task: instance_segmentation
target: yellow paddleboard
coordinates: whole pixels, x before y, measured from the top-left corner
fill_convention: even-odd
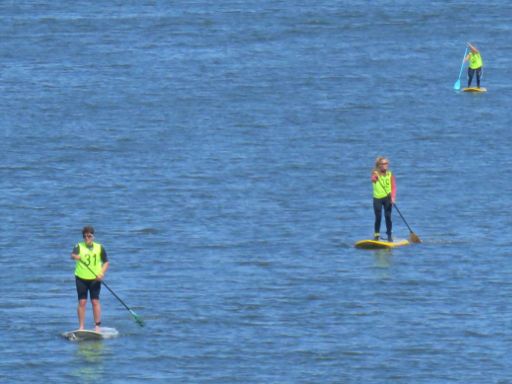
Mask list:
[[[483,87],[479,88],[475,87],[471,87],[469,88],[463,88],[463,91],[466,92],[487,92],[487,89]]]
[[[385,241],[381,240],[361,240],[355,243],[355,248],[366,249],[389,249],[398,247],[408,245],[410,244],[408,240],[402,239],[404,240],[399,240],[392,242]]]

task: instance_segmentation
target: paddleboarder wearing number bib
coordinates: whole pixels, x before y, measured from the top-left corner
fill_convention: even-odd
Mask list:
[[[470,50],[464,61],[469,61],[468,70],[468,88],[470,88],[474,74],[476,73],[477,88],[480,88],[480,82],[483,69],[483,61],[480,53],[478,49],[468,42],[468,46]]]
[[[396,184],[395,177],[389,169],[389,160],[384,157],[378,157],[376,160],[375,167],[372,171],[371,179],[373,186],[373,205],[375,217],[374,230],[374,240],[380,240],[380,231],[382,215],[382,211],[384,211],[386,226],[387,239],[390,243],[393,241],[392,234],[392,220],[391,215],[392,211],[392,207],[395,202],[396,194]]]
[[[85,226],[82,231],[84,241],[77,244],[73,249],[71,256],[76,262],[75,273],[76,288],[78,296],[78,304],[77,311],[80,331],[84,329],[87,298],[89,292],[92,305],[95,325],[95,330],[99,333],[101,322],[101,307],[99,298],[101,287],[101,282],[109,266],[109,262],[107,257],[107,253],[102,245],[94,241],[94,228],[91,226]]]

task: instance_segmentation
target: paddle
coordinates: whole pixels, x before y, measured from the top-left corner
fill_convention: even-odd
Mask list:
[[[468,50],[467,46],[465,52],[465,53],[463,58],[459,75],[458,80],[455,82],[454,87],[455,90],[460,90],[460,80],[462,73],[464,65],[464,61],[466,57]]]
[[[408,228],[410,232],[410,234],[409,238],[412,243],[420,243],[422,242],[420,238],[414,233],[409,225],[401,213],[396,203],[392,203],[392,204],[396,209],[402,219]],[[378,179],[380,184],[383,188],[385,190],[384,186],[381,182],[380,179]],[[392,198],[388,195],[390,198],[391,199]]]
[[[401,213],[396,203],[393,203],[393,205],[396,209],[402,219],[408,228],[410,232],[410,234],[409,238],[412,243],[421,243],[421,239],[414,233],[409,225]]]
[[[119,300],[119,301],[130,313],[139,326],[143,327],[144,323],[143,319],[132,310],[127,305],[107,284],[103,281],[102,280],[102,284],[112,293],[115,298]],[[79,260],[82,264],[86,266],[89,271],[97,278],[99,277],[92,271],[90,267],[81,260]]]

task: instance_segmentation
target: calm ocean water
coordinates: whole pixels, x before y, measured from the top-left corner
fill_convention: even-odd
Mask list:
[[[48,3],[27,0],[0,3],[0,105],[1,267],[0,379],[1,383],[507,383],[512,381],[510,352],[512,316],[510,182],[507,171],[511,165],[510,56],[512,49],[509,2],[337,1],[136,1]],[[59,334],[77,327],[73,264],[69,256],[84,224],[93,224],[112,261],[106,281],[147,323],[141,329],[108,290],[102,290],[103,324],[118,329],[120,337],[99,343],[69,343]],[[354,250],[353,242],[371,236],[373,219],[369,173],[376,155],[388,155],[398,183],[398,207],[424,243],[388,252]],[[490,92],[478,95],[453,92],[467,40],[480,47],[486,67],[482,84]],[[406,238],[409,230],[394,213],[395,237]],[[88,305],[88,327],[93,325]]]

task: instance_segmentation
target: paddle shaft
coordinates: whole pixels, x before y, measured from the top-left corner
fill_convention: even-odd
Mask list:
[[[459,80],[460,80],[462,73],[464,65],[464,61],[466,57],[468,50],[467,46],[466,48],[462,62],[460,71],[459,76]]]
[[[467,53],[468,49],[466,46],[466,48],[462,62],[461,67],[459,74],[459,76],[454,85],[454,89],[456,90],[460,90],[460,80],[462,73],[464,65],[464,63]]]
[[[393,205],[406,225],[411,233],[413,233],[412,229],[411,228],[401,213],[397,205],[395,204],[397,203],[393,203]]]
[[[102,279],[102,283],[112,294],[130,313],[134,314],[133,310],[130,309],[127,305]],[[97,278],[99,278],[98,277],[90,267],[85,263],[81,260],[79,260],[82,264],[86,266],[89,271]]]

